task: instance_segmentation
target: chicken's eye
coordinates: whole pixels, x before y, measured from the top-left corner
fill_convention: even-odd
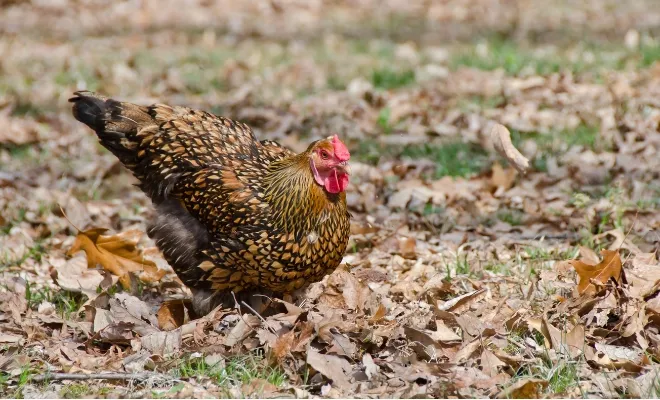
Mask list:
[[[329,153],[325,151],[321,151],[321,158],[325,160],[329,159]]]

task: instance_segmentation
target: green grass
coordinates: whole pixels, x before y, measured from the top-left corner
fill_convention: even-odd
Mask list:
[[[660,61],[660,44],[651,45],[653,44],[642,45],[640,50],[641,56],[641,60],[640,62],[642,67],[650,67],[656,62]]]
[[[519,44],[511,40],[495,37],[485,42],[456,49],[450,59],[450,67],[454,68],[467,67],[490,71],[500,69],[504,70],[507,75],[518,75],[522,73],[531,73],[541,75],[547,75],[564,71],[569,71],[577,74],[589,72],[595,73],[597,78],[603,69],[619,70],[632,66],[636,67],[647,68],[660,59],[660,46],[652,44],[643,44],[638,51],[631,51],[619,45],[609,45],[582,43],[578,47],[558,49],[554,47],[532,47]]]
[[[13,377],[8,373],[0,370],[0,395],[4,398],[23,398],[23,389],[31,380],[32,375],[38,373],[29,365],[24,365],[21,369],[20,373],[17,377]],[[8,389],[10,385],[15,386],[11,389]]]
[[[18,225],[24,221],[25,221],[28,209],[23,207],[19,207],[21,208],[16,209],[15,213],[16,215],[9,217],[4,226],[0,226],[0,235],[6,235],[10,232],[13,227]],[[7,214],[7,211],[2,212]]]
[[[552,156],[558,156],[566,152],[566,150],[574,146],[577,146],[597,152],[611,149],[611,144],[600,140],[599,132],[599,127],[581,124],[574,129],[556,131],[547,133],[529,132],[523,132],[513,129],[511,131],[511,138],[514,145],[519,149],[524,140],[531,140],[535,142],[537,146],[537,154],[531,161],[534,169],[540,172],[547,172],[547,166],[548,158]]]
[[[59,394],[61,398],[70,399],[75,399],[89,397],[84,395],[92,393],[93,389],[89,385],[85,383],[73,383],[65,385],[60,391]]]
[[[492,262],[487,264],[483,267],[484,270],[489,271],[495,274],[499,275],[503,275],[507,276],[511,275],[511,269],[507,264],[503,263]]]
[[[397,71],[388,67],[384,67],[372,71],[371,80],[375,88],[389,90],[407,86],[415,82],[415,71],[408,69],[401,71]]]
[[[460,142],[450,142],[442,144],[412,144],[404,147],[397,145],[389,145],[373,140],[362,140],[354,145],[352,154],[359,161],[374,165],[378,164],[382,157],[392,158],[403,157],[414,159],[427,159],[433,161],[436,167],[433,173],[433,178],[439,178],[444,176],[461,177],[467,177],[482,172],[489,164],[489,155],[480,145]]]
[[[580,384],[579,363],[582,361],[569,361],[561,359],[553,362],[539,357],[539,363],[535,365],[527,365],[518,371],[515,377],[522,378],[534,378],[546,380],[549,383],[545,390],[546,395],[560,396],[570,394],[577,388],[580,389]],[[541,337],[541,345],[543,345],[543,341]]]
[[[574,259],[579,253],[579,248],[577,247],[561,251],[554,249],[549,250],[544,248],[531,246],[525,246],[522,250],[527,256],[528,260],[539,261],[563,260]]]
[[[225,359],[224,366],[222,362],[217,365],[209,365],[201,358],[188,359],[184,360],[172,371],[174,375],[182,379],[204,377],[212,379],[220,386],[239,385],[249,383],[256,379],[262,379],[276,386],[282,386],[287,380],[286,374],[279,368],[268,366],[267,361],[260,356],[255,354],[248,354]]]
[[[548,133],[528,132],[521,132],[514,129],[511,130],[511,137],[514,145],[519,146],[523,140],[533,140],[539,147],[539,152],[545,152],[556,153],[563,149],[578,146],[592,150],[609,149],[608,144],[599,142],[599,127],[581,124],[574,129],[557,131]]]
[[[26,286],[26,294],[25,294],[28,305],[31,309],[38,307],[38,305],[45,301],[52,303],[54,305],[57,312],[62,318],[70,318],[79,311],[88,297],[80,293],[70,292],[62,289],[56,290],[46,287],[37,288],[28,282]]]
[[[439,178],[444,176],[461,177],[467,177],[481,172],[488,164],[488,155],[482,147],[472,144],[460,142],[451,142],[446,144],[434,145],[421,145],[407,146],[400,155],[414,159],[424,158],[433,161],[436,165],[434,174],[434,178]]]
[[[0,270],[13,266],[20,266],[28,260],[33,258],[35,262],[39,263],[47,250],[43,245],[43,241],[37,241],[34,246],[29,248],[21,255],[17,257],[13,257],[8,252],[0,250]]]
[[[498,210],[497,214],[497,218],[504,222],[505,222],[513,226],[517,226],[522,224],[524,219],[524,214],[522,211],[515,209],[510,209],[506,208]]]

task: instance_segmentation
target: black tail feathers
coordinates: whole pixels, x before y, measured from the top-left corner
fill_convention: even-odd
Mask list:
[[[105,124],[105,119],[108,112],[109,105],[107,103],[108,100],[89,91],[79,91],[74,93],[75,97],[70,98],[69,101],[73,103],[73,116],[79,121],[85,124],[97,132],[104,130]]]
[[[73,103],[72,111],[75,118],[95,131],[102,145],[112,152],[126,167],[133,170],[137,161],[137,151],[138,143],[137,132],[143,127],[155,124],[147,108],[130,103],[121,102],[87,91],[74,92],[75,96],[68,100]]]

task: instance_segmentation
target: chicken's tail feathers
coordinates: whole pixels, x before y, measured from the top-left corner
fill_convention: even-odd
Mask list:
[[[70,98],[69,102],[73,103],[72,112],[74,117],[79,121],[85,124],[95,131],[102,145],[110,150],[124,164],[130,168],[136,162],[137,148],[137,132],[143,127],[154,124],[153,118],[148,114],[148,108],[129,103],[120,102],[89,91],[79,91],[74,93],[74,97]]]

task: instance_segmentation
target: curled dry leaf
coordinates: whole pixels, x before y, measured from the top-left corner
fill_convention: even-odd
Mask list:
[[[99,264],[106,270],[119,277],[123,287],[127,290],[131,288],[131,273],[142,271],[140,279],[148,283],[159,281],[167,272],[159,270],[153,261],[145,259],[141,252],[137,247],[137,240],[142,232],[134,231],[128,231],[117,235],[107,236],[101,235],[108,229],[94,228],[79,232],[74,243],[66,254],[70,256],[81,250],[86,253],[88,268],[94,268]]]
[[[525,174],[529,167],[529,160],[520,153],[514,146],[511,139],[509,130],[504,126],[500,124],[496,124],[491,131],[491,139],[495,148],[500,155],[506,159],[520,172]]]
[[[603,259],[600,263],[594,265],[585,260],[571,260],[569,262],[575,269],[580,278],[580,281],[577,287],[578,294],[581,295],[586,293],[591,294],[595,293],[596,289],[591,280],[605,284],[611,277],[619,283],[622,269],[622,262],[618,251],[612,251],[604,249],[601,252]]]
[[[171,300],[169,301],[163,302],[157,313],[158,326],[165,331],[169,331],[177,328],[183,325],[185,321],[185,305],[183,300]]]

